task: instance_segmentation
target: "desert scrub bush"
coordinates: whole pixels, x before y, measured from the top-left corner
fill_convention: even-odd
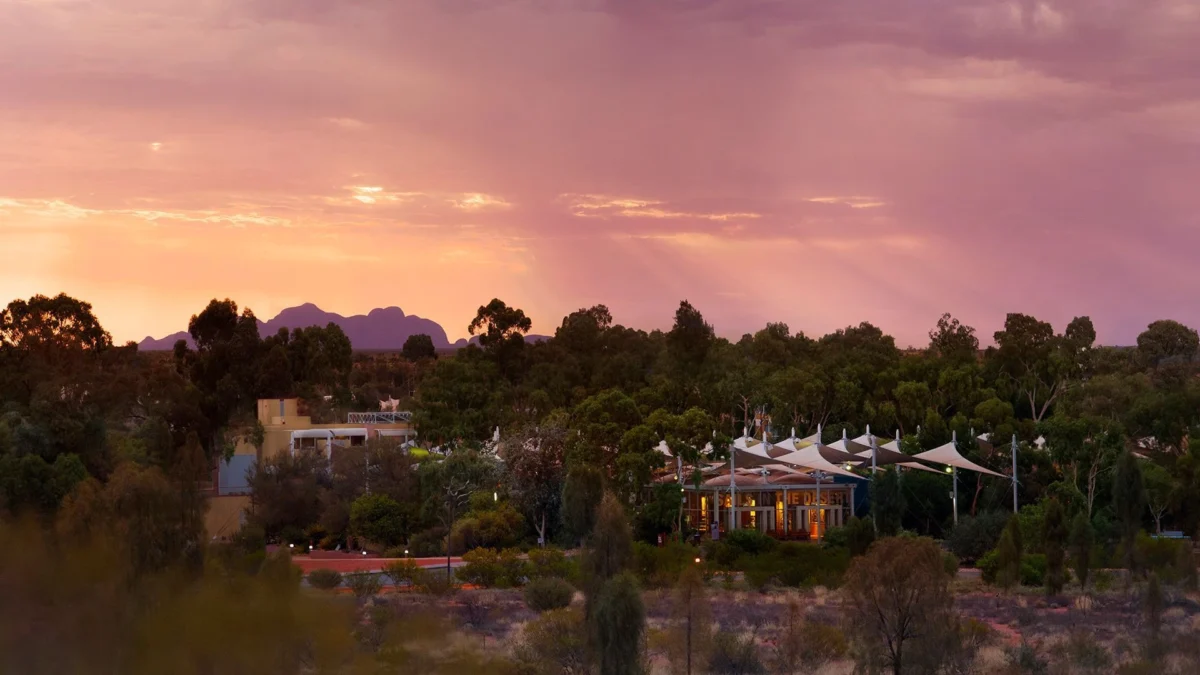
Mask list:
[[[336,588],[342,584],[343,580],[342,574],[334,570],[322,568],[311,571],[306,577],[310,586],[322,590],[331,590]]]
[[[362,600],[373,596],[379,593],[382,589],[383,583],[380,575],[372,572],[354,572],[344,576],[343,580],[346,586],[351,589],[357,599]]]
[[[401,559],[387,565],[383,569],[383,574],[387,576],[396,587],[403,585],[415,585],[418,579],[424,571],[413,559]]]
[[[532,581],[525,587],[524,592],[525,601],[528,607],[534,611],[541,612],[564,608],[570,605],[575,593],[575,588],[567,581],[554,577],[543,577]]]
[[[568,559],[562,550],[554,547],[543,548],[530,550],[528,554],[529,569],[528,574],[531,579],[550,577],[571,580],[577,573],[577,567],[572,560]]]
[[[488,548],[478,548],[463,554],[464,565],[458,571],[459,578],[466,583],[488,588],[498,587],[502,588],[523,585],[528,575],[528,565],[520,556],[519,550],[512,548],[498,551]]]

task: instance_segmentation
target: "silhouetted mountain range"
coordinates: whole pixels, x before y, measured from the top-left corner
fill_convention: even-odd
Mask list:
[[[322,310],[314,304],[308,303],[299,306],[284,309],[275,317],[265,322],[259,320],[259,334],[264,337],[275,334],[281,327],[292,329],[326,325],[331,322],[341,327],[356,350],[399,350],[410,335],[423,334],[429,335],[436,349],[462,348],[468,344],[468,340],[462,339],[452,343],[448,339],[446,332],[437,322],[412,315],[406,315],[400,307],[392,307],[375,309],[365,315],[344,316]],[[185,330],[159,339],[148,337],[139,343],[139,349],[148,351],[173,349],[175,343],[181,338],[194,347],[192,339]],[[525,337],[529,341],[543,341],[544,336],[530,335]]]

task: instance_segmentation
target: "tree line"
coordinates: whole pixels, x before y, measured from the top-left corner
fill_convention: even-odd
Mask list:
[[[346,411],[377,409],[381,399],[396,398],[412,411],[423,445],[440,449],[448,459],[392,458],[379,443],[329,465],[298,457],[273,460],[280,466],[254,475],[258,520],[271,537],[349,543],[354,503],[372,482],[392,502],[374,510],[399,517],[386,543],[402,543],[425,532],[431,541],[450,535],[444,494],[452,485],[496,499],[465,500],[453,510],[487,535],[455,537],[462,542],[534,539],[567,543],[582,532],[570,515],[595,506],[573,506],[565,495],[611,489],[629,506],[641,537],[679,530],[683,526],[670,488],[644,489],[664,460],[653,448],[664,439],[683,456],[691,480],[705,445],[715,439],[718,460],[729,438],[757,430],[755,418],[765,418],[774,437],[825,430],[826,441],[871,430],[884,437],[898,430],[909,453],[938,446],[956,437],[963,455],[995,469],[1009,466],[1008,437],[1019,438],[1020,502],[1033,504],[1050,495],[1104,523],[1117,521],[1111,475],[1123,452],[1142,456],[1146,525],[1195,532],[1200,522],[1200,474],[1189,442],[1200,412],[1196,330],[1170,320],[1152,322],[1131,348],[1097,346],[1090,319],[1079,316],[1060,330],[1029,315],[1010,314],[984,350],[974,330],[947,314],[938,319],[923,350],[900,351],[893,338],[866,322],[814,338],[776,322],[734,341],[719,337],[697,308],[681,301],[670,330],[648,332],[620,326],[602,304],[569,314],[545,342],[525,342],[531,323],[524,312],[497,299],[480,306],[468,329],[478,342],[440,359],[428,341],[415,336],[398,354],[357,354],[336,324],[260,336],[253,313],[230,300],[214,300],[188,322],[194,349],[181,342],[172,353],[139,353],[134,345],[115,346],[85,302],[62,295],[12,301],[0,315],[0,456],[6,467],[0,492],[6,510],[52,513],[75,485],[90,477],[103,485],[124,462],[170,474],[195,447],[209,466],[253,430],[255,398],[297,396],[317,422],[342,419]],[[944,477],[905,474],[900,527],[942,537],[952,520]],[[971,516],[1008,507],[1008,484],[972,475],[961,476],[962,509]],[[979,446],[972,438],[984,433],[999,442]],[[499,448],[488,444],[496,427],[502,430]],[[580,491],[561,489],[571,483],[595,487]]]

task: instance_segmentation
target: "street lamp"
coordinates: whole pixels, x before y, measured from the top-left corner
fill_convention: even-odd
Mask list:
[[[947,466],[945,470],[947,474],[950,474],[952,478],[952,491],[950,495],[952,499],[953,511],[953,522],[955,526],[957,526],[958,520],[958,497],[957,480],[956,467],[951,466]]]

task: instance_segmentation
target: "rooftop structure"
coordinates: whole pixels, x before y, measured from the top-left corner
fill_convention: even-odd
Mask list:
[[[263,428],[262,446],[255,446],[248,433],[239,437],[232,456],[218,463],[215,495],[206,523],[210,536],[222,536],[240,528],[243,510],[248,504],[249,486],[246,473],[257,463],[285,453],[293,453],[305,449],[323,451],[328,457],[339,448],[364,446],[370,438],[392,438],[407,443],[413,442],[417,433],[411,422],[412,413],[396,410],[348,414],[346,423],[314,424],[310,416],[300,414],[299,400],[294,398],[280,399],[262,399],[257,402],[257,419]]]
[[[663,440],[655,448],[674,465],[657,476],[656,483],[678,482],[684,490],[684,517],[690,526],[715,537],[734,529],[754,529],[783,539],[820,539],[827,528],[841,526],[860,508],[858,486],[881,467],[896,465],[903,471],[915,470],[948,474],[957,496],[957,471],[961,469],[1002,478],[1008,477],[967,460],[958,452],[953,442],[912,457],[901,451],[898,440],[882,443],[869,432],[855,439],[844,437],[829,445],[823,444],[819,432],[806,438],[795,438],[795,433],[774,443],[746,436],[736,439],[717,462],[710,447],[706,448],[699,466],[685,467],[681,458]],[[940,464],[945,468],[934,468],[928,464]]]

